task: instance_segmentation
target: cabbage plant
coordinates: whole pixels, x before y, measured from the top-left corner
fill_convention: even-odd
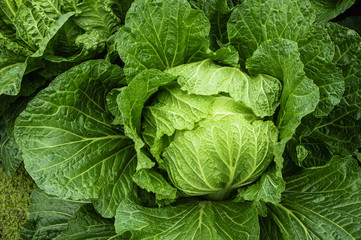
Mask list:
[[[29,218],[22,231],[24,237],[30,239],[77,239],[340,239],[360,239],[361,205],[361,171],[356,156],[361,145],[361,93],[361,37],[354,31],[329,21],[352,5],[354,1],[334,1],[290,0],[199,1],[191,0],[148,0],[120,1],[109,0],[105,3],[66,1],[48,7],[43,1],[28,1],[19,11],[32,3],[38,7],[31,9],[53,17],[46,40],[41,40],[18,64],[26,69],[29,63],[44,61],[42,66],[17,75],[17,83],[30,74],[43,77],[45,82],[41,90],[33,90],[26,98],[12,99],[16,110],[4,115],[3,151],[8,159],[12,157],[24,162],[26,169],[39,187],[33,194]],[[74,52],[59,55],[57,49],[72,32]],[[47,65],[59,64],[67,69],[58,73]],[[56,15],[50,13],[57,7]]]

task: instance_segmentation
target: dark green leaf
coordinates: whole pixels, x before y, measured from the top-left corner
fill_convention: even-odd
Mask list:
[[[75,201],[63,199],[48,195],[39,189],[37,189],[32,193],[30,206],[29,211],[28,219],[22,227],[21,232],[22,236],[27,240],[48,240],[53,239],[66,229],[68,225],[68,221],[74,217],[74,213],[84,204],[88,202],[84,201]]]
[[[23,156],[26,168],[37,184],[47,192],[63,197],[70,197],[74,199],[89,198],[97,198],[101,196],[101,190],[117,184],[123,169],[132,157],[133,143],[122,132],[111,125],[112,117],[106,108],[106,96],[111,89],[121,84],[121,69],[103,60],[85,62],[59,76],[45,89],[40,92],[28,105],[26,109],[17,120],[15,128],[15,137],[23,152]],[[115,194],[114,198],[120,197]]]
[[[82,206],[75,214],[75,217],[69,221],[67,229],[61,233],[61,235],[56,239],[63,240],[82,240],[86,239],[109,240],[121,240],[130,239],[130,235],[126,235],[122,236],[116,234],[114,226],[114,221],[111,219],[106,219],[102,218],[99,214],[95,212],[94,208],[90,204]]]
[[[175,206],[160,208],[149,208],[138,206],[128,200],[121,204],[117,211],[116,219],[115,223],[116,231],[121,234],[130,231],[134,239],[177,239],[181,240],[196,239],[215,239],[224,240],[243,239],[254,240],[259,239],[259,228],[257,212],[256,208],[252,204],[246,203],[220,202],[210,202],[206,201],[192,202]]]
[[[351,157],[342,158],[338,157],[334,157],[328,166],[317,168],[309,169],[298,175],[291,177],[285,179],[287,183],[285,191],[282,196],[281,204],[269,205],[269,215],[279,227],[285,240],[327,239],[338,240],[338,239],[353,240],[361,238],[361,232],[359,224],[361,220],[361,214],[359,210],[361,206],[361,170],[357,164],[355,159]]]
[[[312,6],[315,10],[316,14],[316,21],[327,21],[332,19],[339,15],[352,6],[355,2],[355,0],[336,0],[338,1],[332,0],[308,0],[311,2]]]
[[[2,117],[0,120],[0,159],[8,177],[12,177],[23,160],[21,151],[17,143],[16,143],[13,130],[14,128],[15,121],[19,114],[25,109],[26,105],[30,99],[21,99],[16,102],[12,104]]]
[[[223,0],[189,0],[192,7],[196,9],[202,10],[208,18],[211,25],[209,37],[210,42],[210,46],[212,50],[217,50],[223,44],[227,43],[228,39],[227,32],[227,23],[231,13],[231,8],[230,10],[227,4],[227,1]]]
[[[253,0],[249,1],[245,1],[233,11],[228,24],[228,37],[231,43],[239,52],[241,60],[243,65],[247,58],[251,57],[254,51],[259,47],[261,43],[267,40],[285,38],[297,42],[309,31],[310,25],[314,20],[315,18],[313,11],[308,1],[280,0]]]
[[[209,44],[207,38],[210,26],[208,21],[203,12],[192,9],[187,0],[145,0],[136,0],[132,5],[127,14],[125,25],[120,31],[117,37],[117,46],[120,57],[125,63],[125,73],[129,80],[143,70],[152,68],[162,70],[185,63],[200,60],[200,58],[208,48]]]

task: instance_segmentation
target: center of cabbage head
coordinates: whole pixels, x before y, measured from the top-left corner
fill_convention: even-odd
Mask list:
[[[266,170],[273,159],[273,150],[278,138],[278,132],[272,121],[259,120],[249,108],[227,96],[204,96],[189,94],[181,89],[176,83],[162,89],[144,111],[143,138],[150,147],[151,152],[162,168],[166,170],[173,184],[187,196],[201,196],[214,200],[222,200],[227,198],[234,189],[247,185],[255,181]]]

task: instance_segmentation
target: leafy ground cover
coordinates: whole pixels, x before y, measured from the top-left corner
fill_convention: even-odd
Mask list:
[[[0,118],[1,168],[9,178],[16,179],[18,167],[24,162],[25,168],[38,187],[32,192],[27,221],[20,229],[23,239],[314,239],[360,239],[361,205],[361,170],[359,164],[361,140],[361,41],[356,17],[332,20],[354,4],[354,0],[334,1],[248,0],[240,1],[152,0],[118,1],[35,0],[31,1],[9,1],[0,3]],[[16,199],[14,194],[3,193],[3,199]]]
[[[35,184],[25,170],[22,165],[16,172],[14,176],[10,180],[6,175],[2,168],[0,171],[0,239],[22,239],[20,235],[20,227],[24,222],[27,218],[28,209],[30,202],[30,196],[35,187]]]

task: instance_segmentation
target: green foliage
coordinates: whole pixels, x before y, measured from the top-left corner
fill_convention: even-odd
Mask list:
[[[39,189],[35,189],[31,196],[31,204],[29,210],[28,208],[29,214],[27,220],[21,229],[21,234],[24,239],[52,239],[56,237],[63,231],[67,228],[68,221],[72,218],[73,214],[83,205],[87,202],[67,200],[48,195],[44,192]]]
[[[33,192],[28,219],[20,231],[25,239],[296,239],[361,239],[360,169],[354,156],[361,147],[361,38],[355,31],[327,21],[341,13],[353,4],[353,0],[336,1],[292,0],[125,0],[85,1],[69,0],[9,0],[0,2],[0,165],[10,177],[22,162],[39,188]]]

